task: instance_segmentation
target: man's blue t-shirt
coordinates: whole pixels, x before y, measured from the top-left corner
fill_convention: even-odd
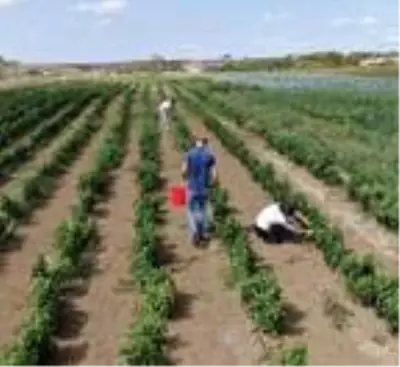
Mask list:
[[[195,194],[201,195],[205,195],[209,186],[209,182],[210,174],[211,169],[215,163],[215,159],[209,149],[205,147],[192,147],[186,155],[187,168],[188,182],[188,187],[191,192]]]

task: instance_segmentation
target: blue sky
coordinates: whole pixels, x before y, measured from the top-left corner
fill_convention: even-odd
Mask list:
[[[375,49],[382,50],[398,48],[398,4],[396,0],[199,0],[6,0],[0,0],[0,54],[9,58],[32,62],[81,61],[107,61],[147,57],[155,53],[170,57],[217,57],[225,53],[238,57],[260,55],[270,56],[329,49]]]

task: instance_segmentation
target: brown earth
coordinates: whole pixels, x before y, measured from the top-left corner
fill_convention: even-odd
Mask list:
[[[137,138],[128,143],[129,149],[122,166],[114,175],[114,183],[109,196],[106,201],[99,205],[100,216],[97,222],[101,238],[100,247],[96,249],[96,268],[89,282],[80,294],[69,294],[70,309],[66,312],[63,324],[63,329],[57,342],[58,348],[55,360],[57,364],[66,365],[113,365],[117,363],[118,351],[125,333],[129,330],[134,308],[134,295],[133,290],[123,286],[129,278],[131,253],[132,249],[133,203],[137,196],[134,170],[138,161],[138,143]],[[132,128],[132,135],[136,137],[137,130]]]
[[[342,280],[326,266],[320,252],[314,244],[303,244],[265,245],[252,235],[251,244],[253,249],[263,261],[273,266],[288,303],[288,322],[292,325],[283,339],[285,345],[293,345],[303,341],[309,347],[309,364],[363,365],[396,364],[398,357],[398,339],[387,332],[384,322],[376,317],[372,310],[364,308],[351,301],[341,284]],[[253,180],[240,162],[227,152],[212,134],[198,121],[198,120],[190,119],[190,125],[193,133],[208,136],[212,150],[216,155],[220,181],[223,187],[228,189],[232,203],[239,212],[239,217],[243,225],[250,224],[259,210],[271,200]]]
[[[106,123],[100,132],[95,136],[74,165],[59,181],[58,187],[51,198],[46,202],[46,206],[35,211],[29,223],[17,229],[17,241],[10,243],[7,250],[12,252],[5,254],[1,254],[0,276],[2,281],[2,285],[0,293],[0,348],[14,340],[19,329],[28,299],[31,271],[40,253],[50,252],[56,227],[68,214],[69,209],[73,203],[76,196],[76,186],[78,179],[87,169],[98,147],[106,128]],[[111,116],[116,107],[117,102],[113,102],[112,106],[106,113]],[[108,122],[114,119],[107,118]]]
[[[265,352],[257,334],[252,332],[253,326],[240,304],[240,300],[234,290],[227,287],[226,281],[228,269],[227,257],[218,241],[211,241],[208,248],[198,249],[191,245],[187,228],[185,211],[169,211],[166,217],[166,224],[163,230],[162,237],[164,242],[160,249],[160,261],[169,269],[176,288],[177,307],[169,324],[169,350],[172,363],[182,365],[228,365],[259,364]],[[182,179],[180,174],[181,156],[175,148],[172,136],[162,136],[163,177],[166,181],[167,186],[180,183]]]

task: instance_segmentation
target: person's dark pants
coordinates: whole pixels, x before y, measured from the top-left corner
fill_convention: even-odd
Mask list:
[[[255,225],[251,226],[256,235],[265,242],[271,243],[275,243],[280,244],[284,242],[299,242],[301,237],[294,233],[283,226],[278,224],[274,224],[276,225],[271,225],[268,231],[264,230],[260,228]]]

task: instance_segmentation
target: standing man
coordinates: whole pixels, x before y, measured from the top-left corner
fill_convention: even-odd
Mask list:
[[[209,195],[209,189],[211,184],[216,182],[217,178],[217,174],[215,164],[215,158],[208,148],[207,138],[197,138],[195,144],[186,154],[182,167],[182,174],[187,180],[188,198],[187,202],[188,216],[188,221],[192,242],[195,246],[199,245],[200,241],[206,241],[209,237],[209,229],[207,221],[207,206]]]
[[[158,112],[159,116],[160,126],[163,129],[168,129],[170,111],[171,109],[171,100],[166,97],[161,101],[161,102],[158,107]]]

